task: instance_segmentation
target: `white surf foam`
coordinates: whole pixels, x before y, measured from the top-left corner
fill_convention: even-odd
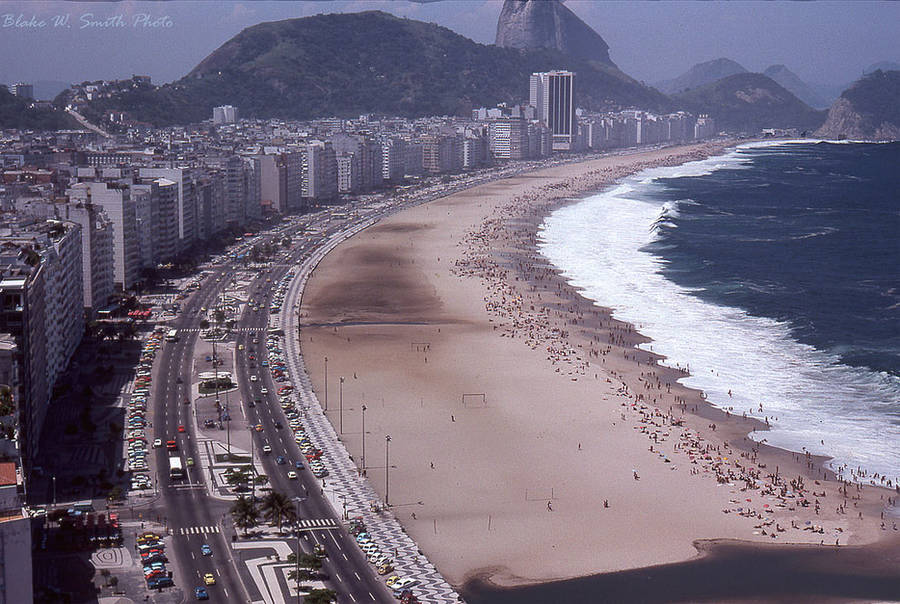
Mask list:
[[[613,309],[616,317],[634,323],[640,331],[654,340],[646,347],[667,356],[667,365],[689,367],[693,374],[684,383],[705,392],[710,403],[771,422],[773,430],[754,433],[753,437],[784,448],[832,456],[831,467],[861,467],[896,480],[900,472],[900,380],[893,376],[843,365],[834,356],[792,339],[789,324],[749,315],[745,310],[706,303],[659,274],[665,261],[644,250],[656,237],[657,225],[678,209],[647,198],[657,178],[707,174],[722,167],[738,168],[750,159],[739,150],[728,155],[670,168],[657,168],[642,172],[605,192],[554,212],[539,229],[539,249],[585,296]]]

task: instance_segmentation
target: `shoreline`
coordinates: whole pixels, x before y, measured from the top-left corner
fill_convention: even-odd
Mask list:
[[[636,555],[595,558],[590,541],[578,543],[578,563],[540,563],[522,556],[521,548],[540,550],[561,533],[577,541],[579,531],[556,524],[525,540],[516,531],[543,521],[532,502],[556,503],[556,489],[545,484],[558,480],[560,472],[542,470],[549,481],[508,480],[525,488],[524,504],[512,504],[509,492],[492,495],[493,503],[467,501],[430,478],[436,466],[416,468],[421,452],[400,453],[407,472],[399,471],[405,485],[390,490],[412,493],[410,518],[395,507],[396,516],[450,582],[459,585],[488,569],[496,585],[519,585],[690,559],[699,555],[693,544],[697,539],[725,538],[810,543],[869,543],[882,537],[869,518],[879,513],[879,492],[870,487],[845,494],[854,514],[864,512],[864,519],[851,518],[828,503],[814,516],[811,501],[802,506],[796,501],[814,491],[828,502],[841,502],[836,483],[824,480],[824,458],[812,458],[748,440],[748,431],[765,427],[761,421],[727,415],[675,380],[684,375],[656,363],[660,356],[634,346],[647,340],[631,325],[612,318],[610,311],[579,295],[536,249],[537,228],[551,211],[645,168],[682,163],[721,154],[734,140],[614,156],[539,171],[482,186],[398,214],[343,244],[343,257],[316,270],[304,299],[302,345],[309,359],[327,355],[347,366],[364,366],[367,353],[399,361],[400,371],[368,365],[380,377],[351,392],[369,399],[373,390],[399,399],[409,378],[434,379],[440,387],[417,389],[443,400],[443,409],[469,415],[465,389],[456,404],[446,399],[460,388],[447,380],[485,378],[464,354],[474,346],[505,358],[497,368],[514,369],[523,341],[540,362],[528,365],[546,381],[569,380],[565,400],[581,406],[586,417],[595,411],[583,402],[585,396],[611,401],[582,436],[608,471],[609,456],[626,451],[628,460],[617,459],[615,486],[606,498],[592,492],[604,483],[579,470],[562,477],[563,489],[591,499],[567,511],[568,522],[582,520],[600,504],[602,515],[625,506],[620,522],[646,521],[671,537],[663,548],[634,547]],[[707,526],[693,529],[697,514],[673,513],[644,501],[644,480],[655,483],[655,497],[671,498],[688,485],[716,501],[700,515]],[[529,437],[510,434],[511,442],[545,438],[512,401],[501,406],[486,434],[504,430],[511,414]],[[384,410],[376,420],[379,432],[416,439],[419,425],[394,426],[416,407],[407,399],[405,408]],[[493,544],[480,561],[466,562],[463,542],[498,530],[492,523],[505,524],[500,544]],[[335,274],[336,265],[360,273],[378,270],[389,278],[354,291],[353,278]],[[373,306],[358,299],[399,284],[404,291]],[[505,476],[496,464],[529,467],[501,455],[499,460],[486,464],[467,458],[485,472]],[[457,426],[429,427],[427,436],[449,444],[457,434]],[[439,226],[459,236],[453,255],[434,233]],[[389,253],[389,263],[364,261],[365,254],[346,252],[359,246],[370,252]],[[414,238],[425,238],[429,252],[441,245],[445,260],[425,258]],[[627,543],[627,533],[591,528],[588,532]],[[616,432],[609,446],[589,441],[597,430]],[[513,380],[496,384],[527,399],[531,393]],[[435,375],[418,365],[430,357],[448,366]],[[490,454],[503,453],[469,436],[463,441]],[[453,337],[465,343],[462,350],[437,352]],[[468,387],[490,408],[495,394]],[[313,361],[310,368],[320,400],[323,384]],[[457,505],[431,507],[431,498],[450,497]],[[583,447],[580,441],[575,452],[560,456],[564,463],[575,462]],[[453,333],[433,343],[436,324]],[[561,433],[549,450],[573,444]],[[804,530],[807,519],[822,527],[821,533]],[[451,523],[448,538],[438,528],[438,520]],[[676,466],[689,482],[670,479]],[[719,484],[733,490],[728,497],[716,492]],[[408,346],[407,354],[399,354],[398,339]],[[456,481],[460,487],[476,488],[472,481]],[[537,425],[554,419],[552,413],[536,420]],[[472,516],[480,517],[479,530],[472,529]],[[491,328],[473,335],[476,323]],[[812,482],[799,494],[799,479]],[[472,289],[488,294],[472,300]],[[451,411],[450,424],[463,423]],[[372,483],[384,495],[380,477]],[[437,219],[438,207],[451,217]],[[533,400],[547,400],[547,390]],[[456,256],[448,271],[447,257]],[[727,521],[708,517],[716,512]],[[429,518],[434,527],[421,526]]]

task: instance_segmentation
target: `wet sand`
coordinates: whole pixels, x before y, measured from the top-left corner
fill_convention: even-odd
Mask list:
[[[698,556],[695,540],[726,538],[770,543],[865,544],[894,533],[889,518],[882,532],[879,517],[894,491],[852,485],[843,490],[817,459],[758,445],[745,437],[749,430],[766,428],[756,420],[728,416],[704,403],[700,393],[680,386],[678,370],[661,367],[653,354],[633,347],[645,338],[573,290],[535,250],[535,228],[552,209],[646,167],[681,163],[719,153],[725,145],[711,143],[610,157],[547,169],[482,185],[397,214],[351,238],[322,261],[308,284],[301,306],[301,346],[320,401],[324,401],[325,356],[328,360],[328,414],[360,466],[364,454],[369,479],[422,550],[453,585],[477,575],[499,585],[515,585],[681,561]],[[361,430],[365,403],[365,453]]]

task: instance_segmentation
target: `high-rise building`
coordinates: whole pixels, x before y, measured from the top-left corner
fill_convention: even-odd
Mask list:
[[[228,105],[213,107],[213,114],[212,118],[214,124],[234,123],[238,121],[238,108],[230,105]]]
[[[140,178],[165,178],[176,183],[178,191],[178,206],[177,210],[178,224],[178,253],[183,252],[194,244],[199,238],[199,219],[197,201],[196,181],[198,177],[196,169],[188,167],[141,167],[140,172]]]
[[[498,159],[521,159],[529,157],[528,125],[522,118],[502,117],[490,122],[489,129],[490,150],[493,156]]]
[[[337,155],[337,169],[338,193],[355,193],[360,190],[361,182],[361,175],[360,158],[358,153],[348,152],[343,152]]]
[[[533,73],[530,80],[530,104],[536,109],[536,116],[550,131],[552,150],[568,151],[576,149],[577,125],[577,120],[575,112],[575,73],[568,71],[550,71],[552,72]]]
[[[713,118],[705,114],[701,114],[697,119],[694,128],[694,138],[699,139],[709,138],[715,135],[715,122]]]
[[[112,224],[113,238],[114,285],[123,290],[129,289],[139,280],[141,267],[140,244],[137,221],[137,210],[135,202],[132,198],[129,185],[121,182],[82,182],[72,186],[67,192],[71,200],[87,204],[93,204],[103,209]]]
[[[113,226],[101,207],[92,204],[73,201],[58,202],[40,198],[17,200],[16,210],[20,215],[54,219],[73,222],[81,227],[81,239],[83,303],[86,318],[90,319],[101,309],[107,305],[114,291],[114,273]]]
[[[334,199],[337,195],[337,163],[334,150],[330,142],[326,142],[314,140],[307,143],[301,147],[302,177],[302,196],[307,199],[322,201]]]
[[[393,137],[382,141],[381,145],[382,173],[382,179],[387,182],[394,183],[400,182],[403,177],[403,142],[400,138]]]
[[[28,100],[34,99],[33,89],[33,85],[31,84],[19,82],[20,83],[13,84],[10,91],[14,96]]]
[[[17,224],[0,235],[0,334],[7,334],[0,360],[4,363],[0,373],[13,376],[19,391],[12,393],[16,401],[19,452],[27,473],[38,450],[40,433],[47,413],[53,388],[77,348],[83,334],[83,306],[81,229],[77,224],[52,220],[35,221],[29,218],[29,223]]]
[[[258,198],[262,214],[268,214],[273,213],[282,214],[287,211],[287,189],[288,185],[287,172],[287,167],[282,154],[268,154],[254,156],[254,172],[258,175],[254,182],[258,183]]]

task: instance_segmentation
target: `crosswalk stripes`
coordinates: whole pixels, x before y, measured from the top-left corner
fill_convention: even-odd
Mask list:
[[[178,530],[178,534],[183,535],[206,534],[215,534],[220,532],[218,526],[193,526],[191,527],[183,527]]]
[[[339,524],[335,519],[329,518],[322,519],[301,519],[299,522],[299,526],[301,530],[316,530],[320,529],[324,530],[331,529],[335,529],[339,528]]]

